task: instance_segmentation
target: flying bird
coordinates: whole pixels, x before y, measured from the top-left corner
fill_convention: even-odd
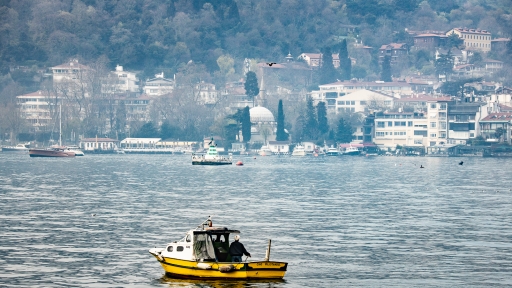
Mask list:
[[[269,66],[272,66],[274,64],[278,64],[274,62],[269,62],[271,63],[265,63]]]
[[[463,165],[463,163],[465,162],[461,161],[460,160],[459,165]]]

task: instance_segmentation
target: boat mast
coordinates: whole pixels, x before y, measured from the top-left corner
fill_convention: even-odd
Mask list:
[[[62,146],[62,118],[61,120],[62,115],[61,111],[62,105],[62,103],[60,103],[59,108],[59,146]]]

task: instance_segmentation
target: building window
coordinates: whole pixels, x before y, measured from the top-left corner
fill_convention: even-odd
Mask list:
[[[413,121],[408,121],[408,125],[406,126],[411,127],[413,126]]]
[[[345,101],[338,101],[338,105],[345,105]]]
[[[431,122],[430,125],[431,128],[436,128],[436,123],[438,122]]]
[[[355,101],[350,101],[350,105],[355,105]]]
[[[377,121],[377,128],[385,128],[385,122],[383,122],[379,121],[378,123]]]
[[[437,137],[436,133],[431,133],[430,136],[432,138],[436,138]]]
[[[366,105],[366,101],[360,101],[360,105]]]
[[[392,127],[393,126],[392,122],[393,123],[392,121],[388,121],[388,127]]]
[[[384,132],[376,132],[376,137],[383,137],[385,135]]]
[[[436,109],[437,106],[436,103],[431,103],[430,108],[435,109]]]
[[[446,122],[440,122],[440,128],[442,129],[446,129],[447,125]]]

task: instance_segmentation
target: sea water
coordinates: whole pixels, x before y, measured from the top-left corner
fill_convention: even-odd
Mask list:
[[[74,158],[32,158],[23,154],[0,153],[0,287],[356,287],[435,287],[512,286],[512,158],[443,158],[383,156],[375,157],[350,156],[332,157],[243,157],[235,156],[234,161],[243,160],[244,166],[192,166],[190,155],[90,155]],[[188,230],[196,227],[212,214],[213,224],[241,230],[241,241],[253,257],[248,260],[263,260],[268,239],[272,240],[270,260],[289,262],[284,281],[194,281],[166,278],[160,265],[147,250],[182,238]]]

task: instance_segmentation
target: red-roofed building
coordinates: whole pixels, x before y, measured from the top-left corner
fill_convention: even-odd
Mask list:
[[[413,49],[416,50],[422,50],[435,51],[435,48],[440,46],[442,43],[448,37],[445,35],[443,35],[428,33],[424,34],[420,34],[416,36],[412,37],[414,38],[414,44]]]
[[[391,43],[386,45],[382,45],[379,50],[379,62],[381,65],[383,61],[385,57],[385,56],[389,56],[391,61],[391,65],[394,65],[406,58],[408,53],[409,47],[406,43]]]
[[[511,144],[512,122],[512,112],[500,112],[498,113],[492,113],[488,115],[479,122],[480,126],[481,136],[485,139],[498,139]],[[502,134],[498,135],[500,131],[501,130]]]

